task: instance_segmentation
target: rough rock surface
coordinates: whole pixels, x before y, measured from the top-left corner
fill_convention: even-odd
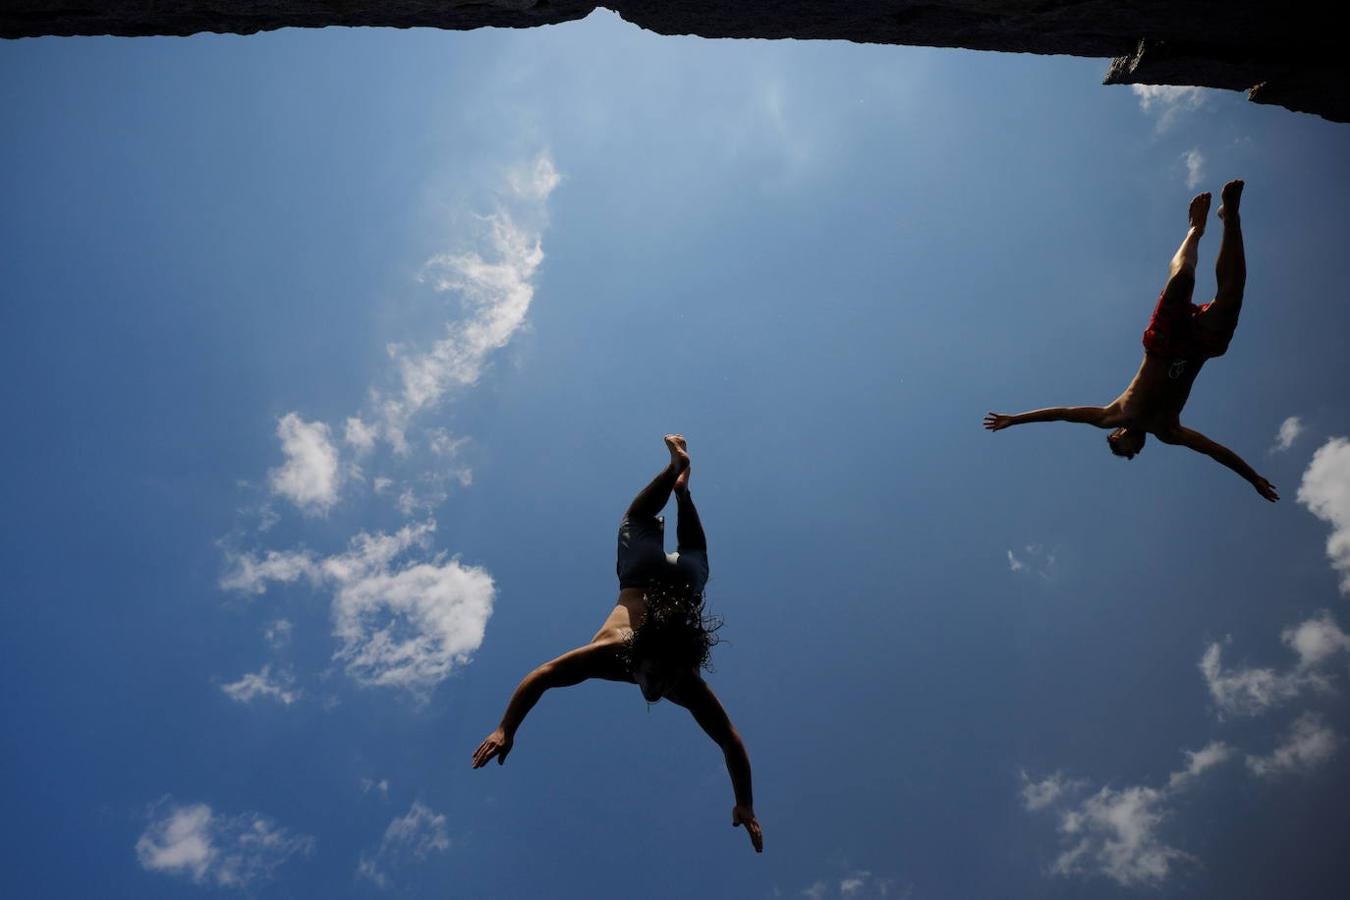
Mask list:
[[[1263,0],[931,0],[778,0],[758,3],[747,0],[611,0],[603,4],[574,0],[174,0],[5,0],[0,6],[0,37],[13,38],[52,35],[187,35],[200,32],[250,33],[286,27],[377,26],[467,29],[482,27],[529,27],[582,19],[601,4],[638,26],[663,34],[684,34],[708,37],[824,39],[1112,58],[1106,84],[1170,84],[1246,90],[1250,99],[1350,123],[1350,58],[1345,53],[1339,4],[1293,0],[1278,4]]]

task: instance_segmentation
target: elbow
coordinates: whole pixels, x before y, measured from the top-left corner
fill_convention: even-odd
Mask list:
[[[531,671],[525,680],[526,684],[536,691],[542,692],[552,686],[556,673],[556,667],[551,663],[544,663]]]
[[[718,742],[719,746],[727,758],[738,757],[744,757],[746,753],[743,741],[738,731],[733,727],[727,731]]]

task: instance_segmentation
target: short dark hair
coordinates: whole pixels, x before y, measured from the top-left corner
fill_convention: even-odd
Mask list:
[[[723,624],[721,618],[707,613],[705,595],[688,585],[673,585],[654,583],[644,589],[646,608],[642,620],[625,641],[623,653],[631,671],[641,659],[657,660],[672,667],[711,670],[711,648],[720,641],[716,633]]]
[[[1125,449],[1119,445],[1119,439],[1123,437],[1128,429],[1124,427],[1119,427],[1107,435],[1107,441],[1112,453],[1119,457],[1123,457],[1131,461],[1139,450],[1130,451]],[[1147,438],[1146,432],[1142,437],[1140,444],[1140,450]]]

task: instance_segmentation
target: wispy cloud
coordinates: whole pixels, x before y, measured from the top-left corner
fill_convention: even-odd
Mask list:
[[[206,804],[177,805],[166,799],[152,809],[152,821],[134,845],[138,861],[145,870],[187,878],[197,884],[241,888],[272,875],[275,869],[297,854],[309,854],[317,843],[313,837],[291,833],[266,817],[253,813],[230,817],[219,816]]]
[[[390,784],[387,778],[376,779],[369,777],[363,777],[360,782],[361,788],[363,794],[369,793],[373,790],[378,792],[384,800],[388,798]]]
[[[1272,778],[1291,773],[1306,773],[1322,765],[1332,757],[1337,749],[1338,739],[1332,728],[1317,713],[1305,712],[1294,723],[1284,740],[1271,754],[1264,756],[1249,755],[1246,760],[1247,767],[1254,774],[1261,777]]]
[[[413,862],[424,862],[434,853],[444,853],[450,846],[445,815],[439,814],[419,801],[414,801],[406,815],[396,818],[390,822],[377,849],[372,853],[362,855],[358,865],[357,874],[370,880],[382,889],[390,886],[393,870]]]
[[[1180,154],[1186,169],[1186,185],[1188,189],[1194,189],[1200,185],[1203,180],[1205,173],[1206,160],[1202,152],[1197,148],[1193,148]]]
[[[475,249],[434,256],[423,265],[418,279],[439,292],[452,292],[462,300],[469,313],[468,318],[448,324],[444,336],[423,352],[395,345],[388,349],[399,371],[401,386],[395,395],[378,398],[377,406],[384,436],[400,454],[408,452],[407,429],[414,416],[440,403],[450,391],[477,383],[492,352],[505,346],[524,324],[534,295],[534,277],[544,258],[539,223],[544,214],[543,205],[560,179],[549,158],[541,155],[530,168],[516,170],[509,178],[514,200],[533,204],[523,215],[536,223],[528,224],[509,202],[483,218],[485,253]]]
[[[1350,440],[1344,437],[1334,437],[1316,451],[1302,478],[1297,497],[1315,516],[1331,524],[1332,532],[1327,541],[1326,551],[1333,567],[1340,575],[1340,592],[1350,595]]]
[[[428,515],[448,498],[451,486],[469,487],[474,473],[459,457],[469,438],[417,420],[481,379],[495,352],[506,346],[523,327],[535,293],[535,279],[543,260],[542,234],[547,222],[547,200],[562,180],[547,152],[507,172],[493,211],[473,219],[477,228],[463,236],[458,248],[426,260],[417,279],[435,292],[454,294],[461,312],[428,347],[417,342],[390,346],[394,387],[372,390],[365,406],[334,428],[291,411],[278,420],[277,432],[285,462],[269,472],[269,488],[309,516],[329,513],[347,485],[368,484],[371,494],[391,499],[404,517],[427,517],[392,534],[358,532],[345,551],[324,556],[302,547],[289,550],[261,548],[248,552],[226,545],[227,570],[219,584],[226,590],[262,595],[270,585],[302,583],[331,588],[333,633],[339,643],[334,655],[359,684],[404,687],[422,695],[468,660],[481,643],[496,591],[490,574],[431,548],[435,523]],[[285,702],[297,695],[267,667],[222,688],[241,702],[265,695]],[[401,472],[380,471],[385,465],[401,468]]]
[[[1271,453],[1287,451],[1304,432],[1303,424],[1298,416],[1290,416],[1283,421],[1278,430],[1275,443],[1270,449]]]
[[[279,419],[276,430],[286,462],[269,473],[269,483],[273,492],[286,498],[307,515],[325,515],[338,500],[340,481],[339,455],[331,440],[328,426],[320,422],[306,422],[298,414],[291,412]]]
[[[360,454],[371,451],[375,446],[379,433],[376,427],[365,422],[360,417],[348,417],[345,425],[344,440]]]
[[[1045,808],[1055,803],[1068,792],[1081,788],[1085,782],[1068,778],[1058,771],[1038,781],[1033,781],[1023,770],[1020,774],[1022,782],[1021,796],[1025,810],[1035,811]]]
[[[264,637],[269,646],[274,650],[280,650],[284,648],[290,643],[293,632],[293,623],[286,619],[282,618],[269,623],[264,629]]]
[[[352,539],[346,552],[320,558],[308,551],[270,552],[260,560],[246,553],[232,558],[232,568],[221,581],[225,588],[252,593],[264,592],[268,581],[293,582],[301,578],[333,587],[332,606],[333,630],[340,646],[335,654],[351,677],[362,684],[402,687],[421,694],[441,681],[457,666],[467,663],[482,641],[495,596],[494,582],[485,569],[464,565],[443,553],[427,557],[436,523],[432,520],[405,527],[393,534],[361,532]]]
[[[1037,783],[1022,773],[1024,806],[1030,810],[1054,809],[1064,848],[1052,864],[1051,873],[1063,876],[1104,876],[1123,886],[1156,886],[1168,878],[1176,864],[1192,859],[1190,855],[1165,843],[1159,833],[1162,824],[1171,813],[1176,796],[1203,774],[1232,756],[1230,748],[1216,741],[1197,751],[1187,752],[1187,767],[1171,774],[1163,787],[1131,786],[1118,790],[1105,786],[1079,801],[1069,799],[1085,782],[1065,780],[1059,773]]]
[[[801,895],[812,900],[826,900],[826,898],[843,898],[843,900],[869,900],[869,898],[892,898],[892,900],[907,900],[911,894],[910,886],[901,886],[896,879],[879,877],[869,870],[851,869],[841,877],[817,880],[800,891]]]
[[[1130,89],[1137,99],[1142,112],[1156,116],[1156,129],[1159,133],[1169,130],[1183,114],[1200,108],[1206,102],[1206,93],[1204,89],[1192,86],[1154,85],[1133,84]]]
[[[1329,611],[1321,610],[1313,617],[1283,630],[1281,641],[1299,657],[1296,663],[1282,670],[1271,667],[1224,667],[1222,657],[1224,644],[1213,642],[1202,655],[1199,666],[1219,716],[1256,716],[1289,702],[1309,690],[1328,691],[1332,689],[1332,676],[1323,670],[1327,662],[1337,654],[1350,649],[1350,640],[1332,618]]]
[[[1038,545],[1028,545],[1016,551],[1012,549],[1007,549],[1007,558],[1010,571],[1019,574],[1036,574],[1048,579],[1053,575],[1056,561],[1055,551],[1047,549]]]
[[[294,678],[289,671],[282,671],[273,676],[270,665],[263,665],[259,672],[246,674],[237,681],[222,685],[221,689],[228,696],[237,702],[248,703],[259,697],[270,698],[288,707],[302,696],[302,691],[293,687]]]
[[[1184,787],[1210,769],[1226,761],[1232,754],[1232,749],[1223,742],[1214,741],[1197,751],[1186,751],[1187,763],[1186,768],[1172,773],[1168,781],[1168,789],[1174,791]]]

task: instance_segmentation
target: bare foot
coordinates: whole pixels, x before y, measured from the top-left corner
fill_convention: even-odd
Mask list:
[[[1190,203],[1188,213],[1189,221],[1192,228],[1196,229],[1198,233],[1203,234],[1205,229],[1212,198],[1210,192],[1204,192],[1195,196]]]
[[[680,474],[686,472],[690,465],[690,459],[684,437],[678,434],[668,434],[663,438],[671,454],[671,463]]]
[[[1239,179],[1235,179],[1225,184],[1221,191],[1221,206],[1216,214],[1227,222],[1230,215],[1233,221],[1238,217],[1241,196],[1245,182]]]

